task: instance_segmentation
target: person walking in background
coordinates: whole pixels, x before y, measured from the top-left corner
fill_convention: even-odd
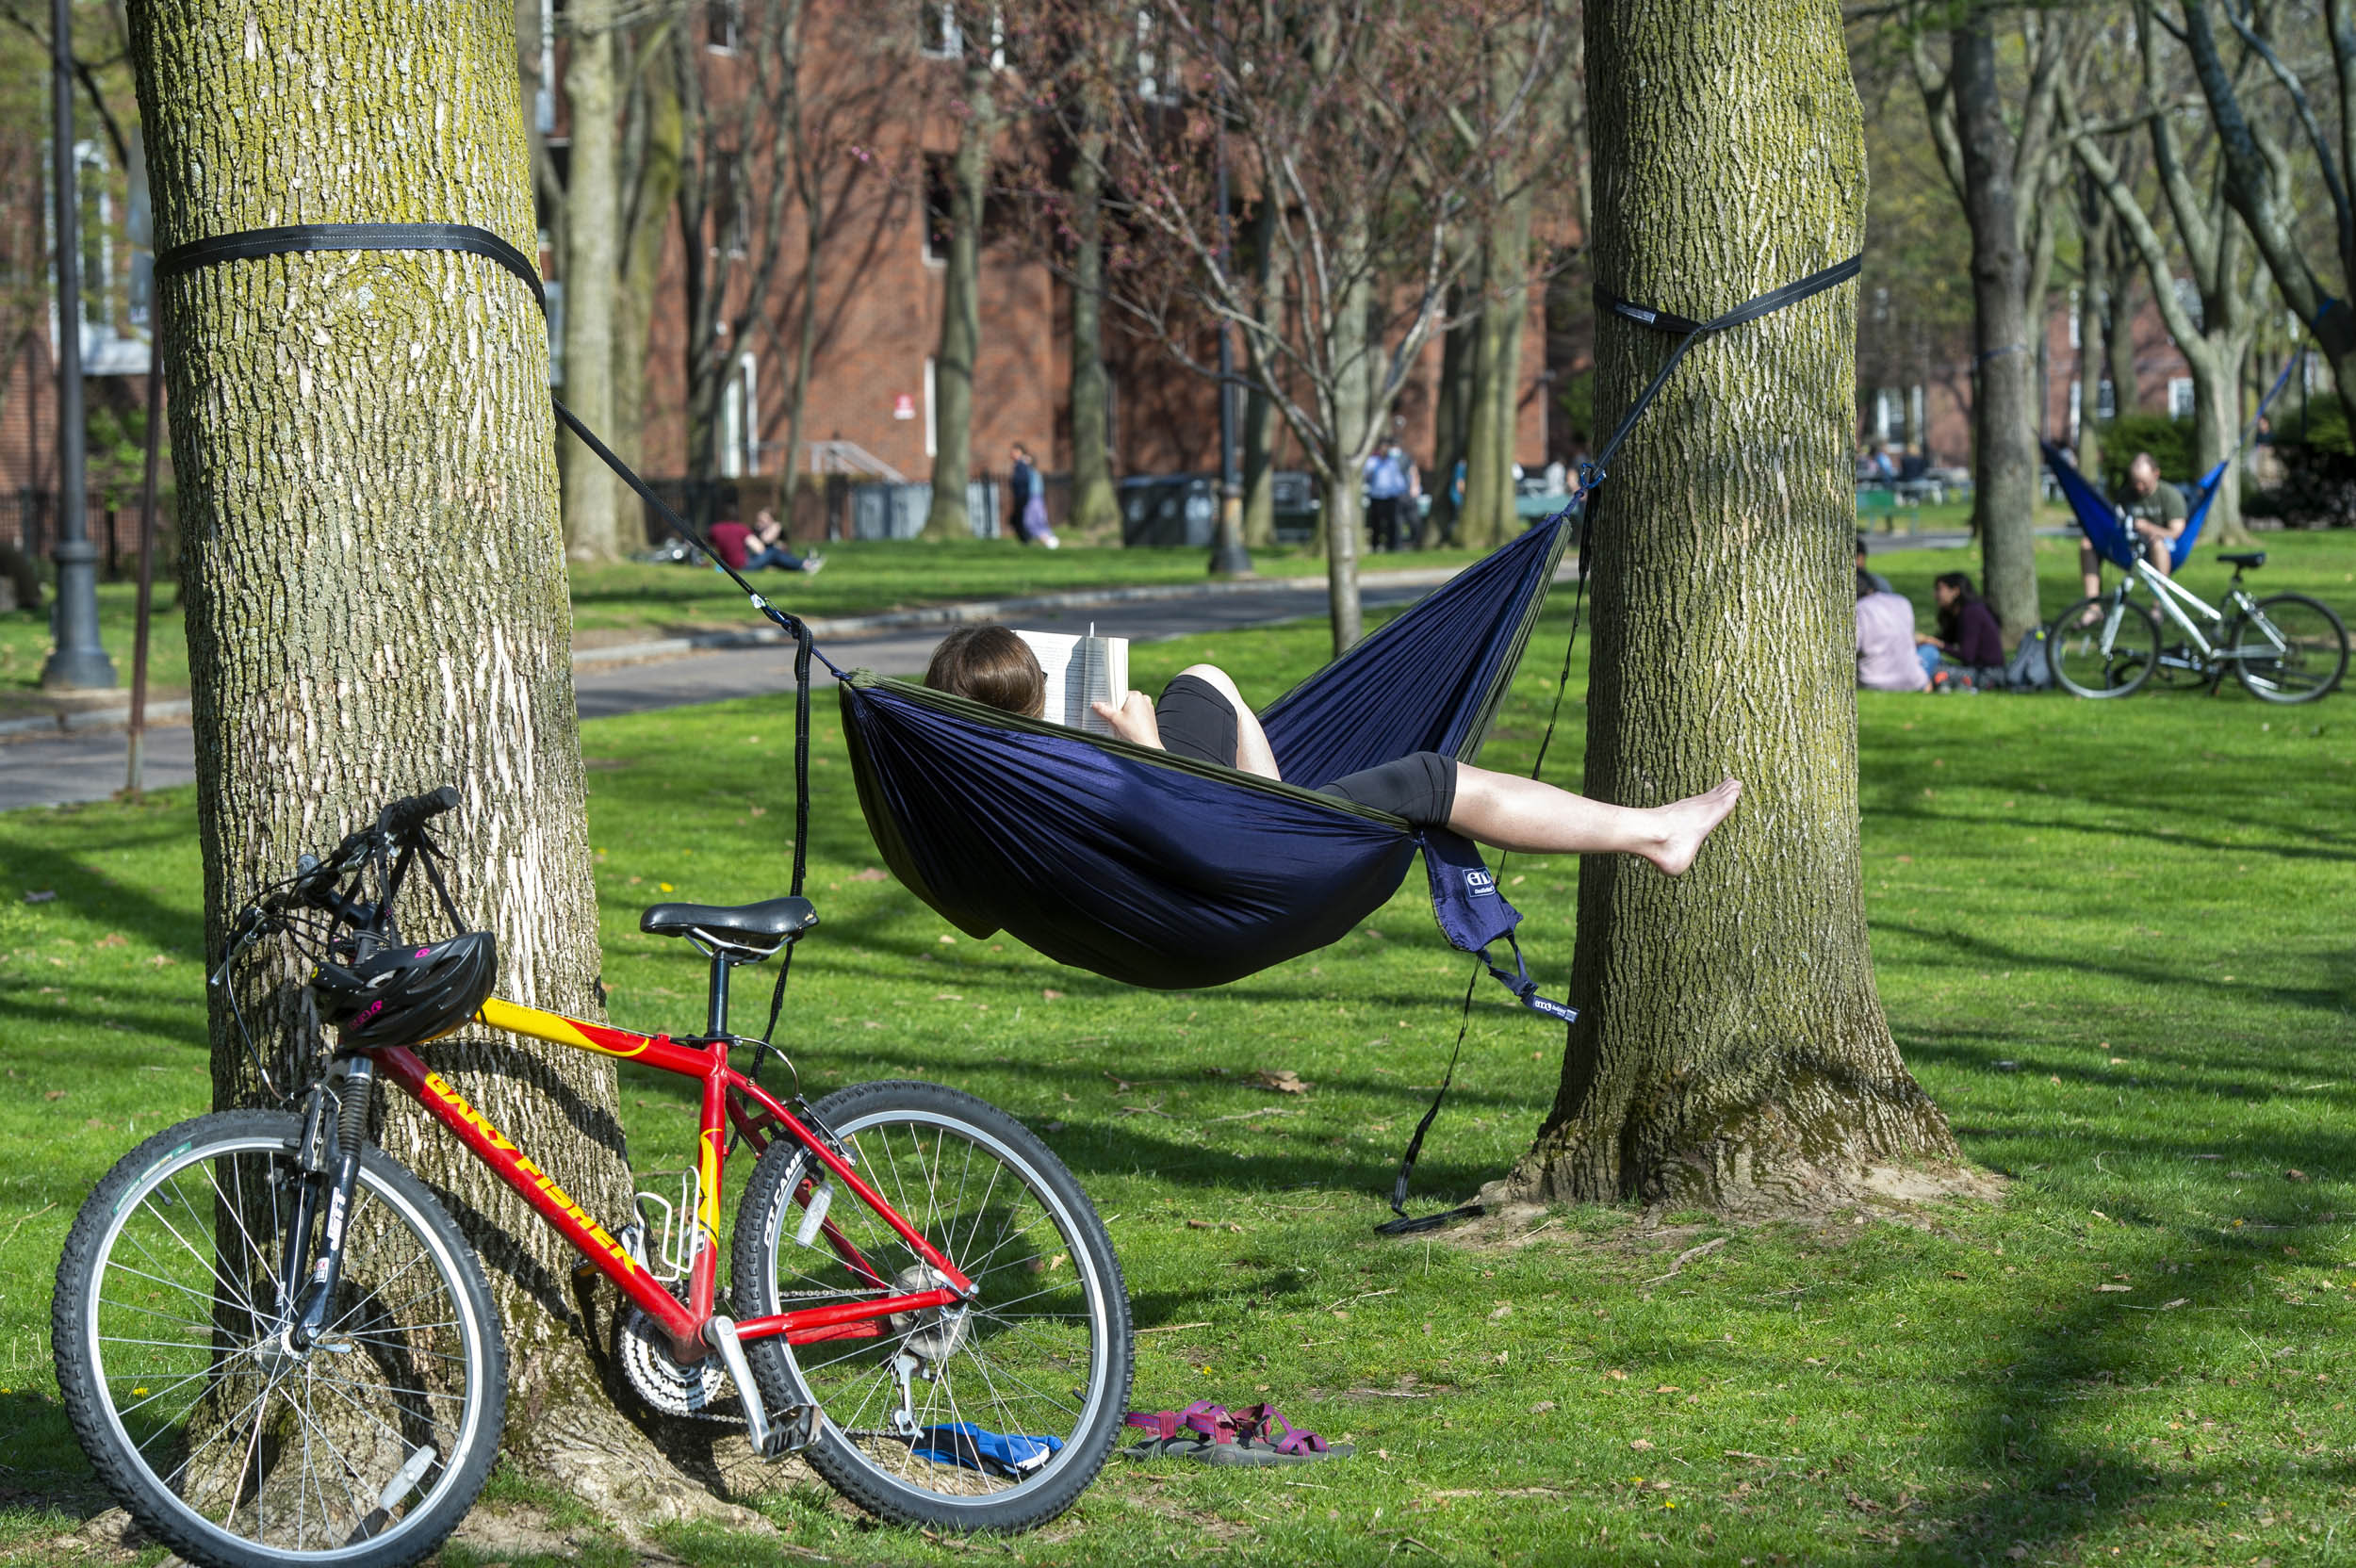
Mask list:
[[[1930,690],[1930,677],[1915,651],[1914,610],[1910,602],[1891,590],[1888,583],[1859,566],[1855,575],[1856,603],[1857,685],[1865,690],[1921,692]]]
[[[1017,537],[1020,542],[1037,544],[1050,549],[1059,548],[1059,540],[1050,525],[1044,495],[1044,482],[1027,447],[1018,442],[1010,446],[1011,465],[1008,484]]]
[[[1399,443],[1393,439],[1367,457],[1363,474],[1368,501],[1367,521],[1372,551],[1379,553],[1396,551],[1399,544],[1401,504],[1410,492],[1412,467]]]
[[[1937,633],[1915,635],[1923,674],[1936,685],[1944,687],[1955,674],[2003,668],[2005,659],[2001,629],[1994,616],[1975,592],[1970,576],[1960,572],[1948,572],[1934,579],[1934,595],[1938,607]]]

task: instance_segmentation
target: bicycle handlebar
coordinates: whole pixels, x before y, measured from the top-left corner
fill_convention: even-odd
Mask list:
[[[403,837],[413,833],[433,818],[454,808],[461,804],[462,796],[455,786],[446,785],[434,791],[391,802],[383,808],[378,819],[381,830],[396,837]]]

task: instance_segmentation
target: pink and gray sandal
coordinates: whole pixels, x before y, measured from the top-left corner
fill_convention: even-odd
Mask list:
[[[1271,1404],[1263,1403],[1235,1413],[1207,1401],[1198,1401],[1178,1412],[1127,1413],[1123,1425],[1153,1433],[1121,1450],[1130,1458],[1189,1458],[1207,1463],[1251,1465],[1291,1464],[1349,1456],[1354,1451],[1351,1445],[1332,1446],[1317,1433],[1290,1426]]]

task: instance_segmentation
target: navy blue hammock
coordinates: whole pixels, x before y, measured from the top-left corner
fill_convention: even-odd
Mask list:
[[[2099,557],[2123,571],[2132,572],[2143,552],[2124,511],[2081,472],[2069,450],[2051,441],[2040,441],[2044,460],[2088,542]],[[2248,443],[2258,423],[2304,359],[2304,352],[2295,352],[2264,398],[2231,452],[2198,480],[2187,496],[2187,523],[2170,545],[2169,573],[2180,571],[2190,559],[2209,514],[2221,490],[2223,476]]]
[[[806,877],[810,676],[813,656],[835,674],[859,801],[885,860],[912,892],[960,929],[978,939],[1001,929],[1055,959],[1142,988],[1186,988],[1221,985],[1333,942],[1390,899],[1420,850],[1439,928],[1534,1010],[1568,1022],[1575,1010],[1538,994],[1513,938],[1517,918],[1472,842],[1317,792],[1315,787],[1421,750],[1468,760],[1477,755],[1534,626],[1585,498],[1604,477],[1604,466],[1688,351],[1699,341],[1857,276],[1857,256],[1701,321],[1597,291],[1603,310],[1678,339],[1582,473],[1571,505],[1464,571],[1294,689],[1261,717],[1287,779],[1281,782],[1006,712],[916,684],[840,668],[816,650],[808,626],[769,602],[559,401],[557,417],[727,574],[796,645],[794,894]],[[467,225],[301,225],[217,237],[176,247],[158,260],[158,275],[291,251],[456,250],[497,261],[545,300],[534,265],[499,236]],[[1400,1203],[1433,1103],[1411,1143],[1392,1200],[1406,1230],[1449,1217],[1405,1222]],[[1488,952],[1500,939],[1513,948],[1510,973]],[[774,1031],[788,972],[782,965],[770,1018]]]

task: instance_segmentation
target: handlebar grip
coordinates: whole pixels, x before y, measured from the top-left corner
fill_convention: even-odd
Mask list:
[[[432,818],[454,808],[461,804],[462,795],[456,787],[446,785],[434,791],[391,802],[383,808],[379,820],[382,830],[396,836],[405,836],[419,828]]]

